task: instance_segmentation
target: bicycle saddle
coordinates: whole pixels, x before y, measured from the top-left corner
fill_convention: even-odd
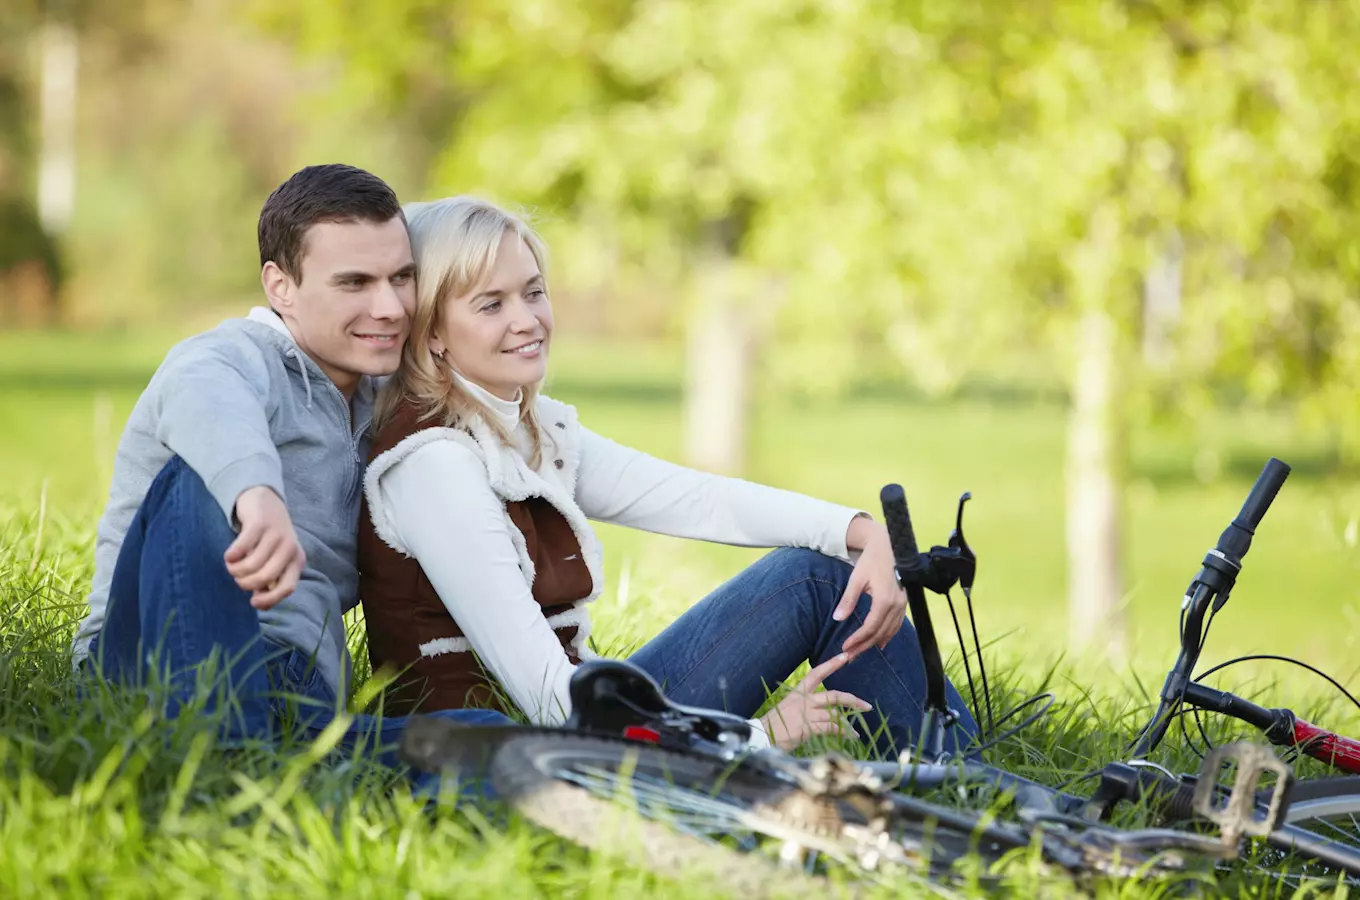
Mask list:
[[[623,660],[597,658],[580,664],[572,677],[569,688],[572,710],[566,727],[615,735],[624,734],[655,741],[665,736],[693,736],[719,743],[733,741],[748,742],[751,734],[750,725],[745,719],[721,711],[683,706],[667,699],[650,675],[634,664]]]

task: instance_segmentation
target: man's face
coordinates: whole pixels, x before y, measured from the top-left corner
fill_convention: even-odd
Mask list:
[[[415,266],[406,225],[400,217],[381,223],[364,221],[315,224],[306,232],[298,282],[270,263],[263,274],[266,290],[302,350],[322,368],[347,398],[352,395],[362,375],[388,375],[397,370],[415,307]]]

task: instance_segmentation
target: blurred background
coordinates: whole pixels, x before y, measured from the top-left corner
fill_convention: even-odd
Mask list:
[[[254,220],[268,192],[301,165],[343,160],[382,175],[406,201],[472,191],[530,212],[549,242],[559,331],[549,392],[578,405],[588,426],[653,453],[874,510],[883,482],[905,485],[923,544],[945,541],[960,493],[973,491],[965,528],[981,559],[978,612],[998,652],[1033,658],[1092,652],[1104,660],[1165,663],[1181,592],[1271,454],[1296,468],[1262,530],[1219,633],[1220,652],[1286,652],[1329,664],[1352,685],[1360,658],[1360,479],[1360,90],[1360,5],[1353,1],[1064,0],[876,3],[827,0],[2,0],[0,41],[0,533],[61,535],[73,592],[80,593],[119,430],[139,391],[172,342],[260,302]],[[600,630],[622,644],[645,638],[755,553],[604,529],[611,585]]]

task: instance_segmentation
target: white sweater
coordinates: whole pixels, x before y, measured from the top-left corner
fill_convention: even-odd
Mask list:
[[[540,411],[568,410],[570,424],[543,421],[544,458],[537,470],[528,469],[529,433],[519,418],[519,402],[502,400],[468,381],[462,383],[516,436],[515,448],[499,445],[486,427],[473,428],[474,442],[456,429],[429,430],[415,434],[371,465],[366,486],[372,517],[383,540],[417,560],[469,645],[421,649],[427,655],[471,649],[532,722],[560,725],[570,713],[569,683],[573,667],[559,642],[551,625],[532,595],[532,568],[523,549],[524,541],[506,513],[506,502],[527,493],[545,495],[574,527],[595,585],[589,600],[600,594],[599,546],[586,518],[669,535],[749,547],[803,547],[848,560],[846,538],[850,522],[860,511],[746,481],[690,470],[623,446],[576,425],[572,408],[540,397]],[[567,615],[579,628],[581,647],[590,628],[584,603]],[[505,472],[521,476],[507,489]],[[756,740],[769,739],[757,722]],[[571,463],[564,467],[553,464],[565,456]]]

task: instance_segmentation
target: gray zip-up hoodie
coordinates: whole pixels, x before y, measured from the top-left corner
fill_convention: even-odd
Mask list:
[[[351,405],[329,378],[297,345],[284,324],[271,310],[256,307],[246,319],[230,319],[210,331],[186,340],[171,349],[132,411],[117,450],[108,505],[98,527],[93,581],[88,615],[79,628],[73,647],[77,665],[88,653],[90,640],[103,626],[110,582],[124,537],[152,481],[174,454],[179,456],[201,477],[229,520],[238,496],[249,487],[268,486],[284,499],[307,561],[295,592],[259,617],[265,637],[313,655],[321,676],[340,697],[349,680],[349,663],[342,614],[357,604],[356,536],[375,380],[363,378]]]

